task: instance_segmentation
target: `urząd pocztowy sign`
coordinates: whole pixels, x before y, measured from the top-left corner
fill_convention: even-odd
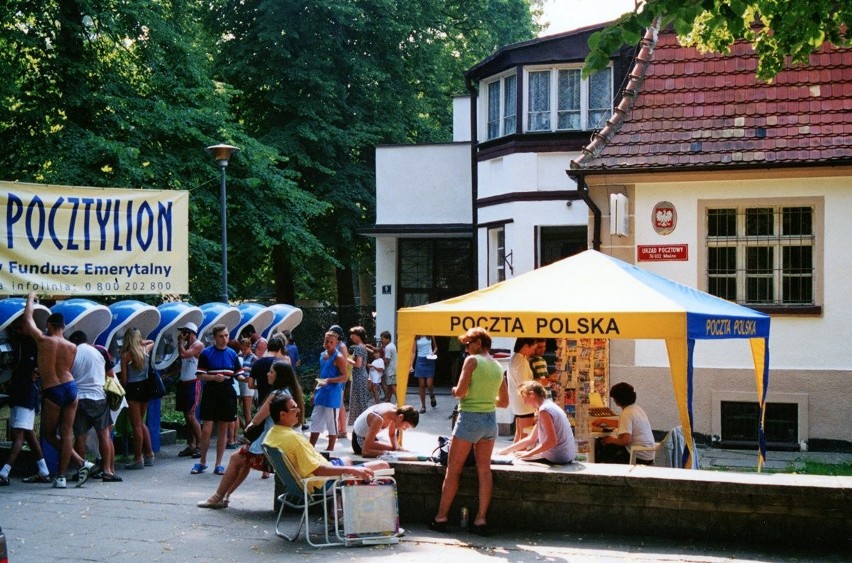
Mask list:
[[[188,293],[188,193],[183,191],[77,187],[0,182],[0,210],[3,229],[0,235],[0,294],[23,294],[33,291],[41,294],[90,295],[172,293]]]

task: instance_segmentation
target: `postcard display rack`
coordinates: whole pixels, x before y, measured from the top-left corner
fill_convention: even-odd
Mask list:
[[[555,376],[556,384],[552,390],[555,402],[564,408],[572,425],[578,446],[578,453],[582,455],[588,453],[589,443],[589,416],[590,394],[595,391],[608,405],[609,375],[609,341],[605,339],[559,339],[557,343]]]

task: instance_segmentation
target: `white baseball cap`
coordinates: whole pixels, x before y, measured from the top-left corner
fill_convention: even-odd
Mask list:
[[[198,328],[195,323],[191,322],[187,322],[182,325],[183,326],[178,327],[179,330],[185,330],[190,331],[195,334],[197,335],[198,333]]]

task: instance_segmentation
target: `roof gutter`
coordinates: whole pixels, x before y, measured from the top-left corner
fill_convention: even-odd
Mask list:
[[[588,186],[583,175],[572,176],[569,172],[569,176],[573,178],[577,184],[577,190],[581,198],[589,208],[593,215],[593,229],[592,248],[597,251],[600,251],[601,243],[601,229],[602,217],[600,208],[594,202],[591,198],[589,193]]]
[[[637,55],[635,64],[629,75],[630,79],[622,92],[622,98],[613,115],[601,130],[594,133],[592,137],[592,141],[581,149],[581,155],[570,162],[570,169],[565,172],[576,182],[579,196],[586,203],[593,215],[593,226],[592,245],[594,250],[600,250],[601,242],[601,210],[592,200],[585,180],[585,176],[580,170],[600,153],[612,137],[617,133],[636,101],[658,40],[658,34],[660,21],[658,17],[646,31],[645,35],[640,43],[641,47]]]
[[[471,262],[470,267],[471,278],[479,288],[478,281],[478,209],[477,205],[478,195],[478,171],[477,152],[478,148],[477,129],[478,125],[477,118],[478,89],[468,75],[465,75],[465,86],[470,95],[470,138],[471,194]]]

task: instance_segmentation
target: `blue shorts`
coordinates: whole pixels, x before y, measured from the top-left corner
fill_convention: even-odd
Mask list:
[[[76,382],[72,380],[53,387],[48,388],[43,390],[43,396],[61,408],[72,404],[77,398],[77,387]]]
[[[452,436],[473,443],[483,440],[495,440],[498,435],[498,428],[495,411],[487,413],[470,412],[460,411],[457,423]]]

